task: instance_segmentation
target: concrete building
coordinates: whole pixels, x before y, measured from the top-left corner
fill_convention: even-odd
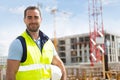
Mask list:
[[[5,75],[6,71],[6,68],[7,56],[0,56],[0,80],[7,80],[5,79],[6,73]]]
[[[89,48],[90,50],[89,41],[89,33],[85,33],[85,34],[72,35],[72,36],[61,37],[57,39],[58,45],[58,49],[57,51],[59,55],[63,62],[67,65],[82,64],[89,64],[90,62],[89,55],[90,57]],[[109,63],[120,62],[120,35],[117,35],[109,32],[105,32],[106,53],[108,56],[108,61]]]
[[[0,56],[0,64],[1,66],[6,65],[7,57],[8,56]]]

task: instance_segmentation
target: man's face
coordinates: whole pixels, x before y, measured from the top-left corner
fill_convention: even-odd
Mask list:
[[[29,31],[34,32],[38,31],[40,26],[41,21],[41,17],[39,11],[35,9],[36,10],[27,10],[26,15],[26,17],[24,19],[25,25],[26,23],[27,28]]]

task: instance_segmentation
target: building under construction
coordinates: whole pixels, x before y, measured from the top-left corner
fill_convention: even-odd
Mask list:
[[[6,73],[5,68],[6,70],[6,65],[7,61],[6,63],[7,59],[7,56],[0,56],[0,80],[7,80],[5,79]]]
[[[93,76],[94,75],[97,77],[101,77],[103,76],[102,71],[103,73],[102,61],[96,62],[95,60],[94,65],[94,66],[89,65],[91,64],[90,57],[90,42],[89,33],[85,33],[87,34],[70,35],[72,36],[61,37],[57,39],[57,44],[58,42],[57,46],[57,48],[58,46],[57,51],[60,57],[66,66],[66,69],[70,69],[68,70],[68,74],[73,74],[74,76],[78,76],[79,74],[79,77],[83,75],[84,74],[80,71],[85,71],[87,76],[90,76],[90,72],[93,72]],[[108,68],[111,70],[120,71],[120,36],[109,32],[105,32],[105,51],[107,55]],[[73,68],[73,72],[71,71]],[[79,68],[80,70],[79,72],[78,70]],[[74,80],[76,79],[71,79]]]
[[[69,36],[63,37],[57,39],[58,44],[57,48],[58,46],[58,53],[62,60],[66,65],[84,64],[90,63],[90,47],[89,34],[85,33],[87,34],[82,34]],[[120,36],[118,35],[113,34],[111,33],[107,33],[106,31],[105,35],[106,45],[106,52],[108,56],[108,61],[109,63],[120,62]]]

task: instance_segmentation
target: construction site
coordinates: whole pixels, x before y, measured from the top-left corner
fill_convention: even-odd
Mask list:
[[[104,25],[102,11],[102,0],[88,0],[88,8],[89,26],[89,33],[74,35],[57,38],[56,37],[56,33],[54,30],[54,34],[55,36],[53,40],[54,44],[59,55],[62,60],[66,66],[67,75],[67,79],[70,80],[120,80],[120,47],[119,49],[120,41],[120,36],[110,32],[105,31],[104,29]]]
[[[105,40],[107,40],[110,42],[105,43],[105,55],[101,55],[101,52],[99,55],[101,56],[96,56],[95,53],[93,57],[92,55],[94,61],[91,62],[90,57],[91,54],[89,53],[90,51],[90,45],[89,33],[82,34],[70,36],[62,37],[57,39],[58,47],[58,53],[60,57],[66,66],[67,76],[68,74],[68,80],[102,80],[106,79],[111,80],[116,79],[114,80],[119,80],[120,66],[120,52],[119,54],[120,48],[118,47],[120,44],[119,42],[120,36],[118,35],[107,32],[105,32]],[[109,43],[111,44],[108,44]],[[97,60],[98,59],[100,60]]]
[[[67,74],[67,80],[120,80],[120,35],[113,33],[105,31],[104,26],[103,14],[102,5],[102,0],[88,0],[88,12],[89,28],[89,32],[87,33],[73,35],[60,37],[56,37],[56,30],[54,29],[54,38],[52,38],[54,45],[58,54],[65,65]],[[0,80],[5,80],[5,69],[6,61],[7,57],[0,57],[0,65],[1,63],[0,70]],[[55,17],[56,10],[52,10],[52,13],[54,16]],[[55,29],[56,25],[54,25],[54,27]]]

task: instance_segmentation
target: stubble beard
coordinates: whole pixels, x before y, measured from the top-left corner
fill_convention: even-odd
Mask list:
[[[31,32],[37,32],[39,30],[39,26],[41,25],[35,24],[33,27],[32,24],[28,24],[30,25],[27,25],[27,29]]]

